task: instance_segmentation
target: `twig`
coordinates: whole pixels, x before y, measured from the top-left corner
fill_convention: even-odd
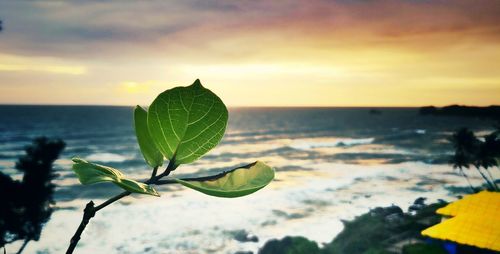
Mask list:
[[[496,189],[494,185],[490,181],[482,171],[480,168],[480,166],[476,165],[475,166],[477,170],[486,182],[490,189],[490,190],[494,190]]]
[[[89,222],[91,218],[95,216],[95,212],[94,205],[93,201],[90,201],[86,206],[84,210],[84,212],[82,220],[77,230],[71,239],[70,244],[66,252],[66,254],[74,253],[73,252],[74,250],[81,237],[81,235]]]
[[[474,193],[476,192],[470,181],[468,177],[461,166],[457,167],[459,168],[459,170],[464,178],[465,178],[472,192],[470,193]]]
[[[21,254],[31,239],[30,238],[26,238],[18,251],[17,254]]]
[[[164,180],[160,180],[155,183],[155,185],[162,185],[175,184],[179,183],[177,181],[170,179],[166,179]],[[183,180],[185,179],[180,179]]]
[[[495,179],[488,168],[485,168],[486,171],[495,189],[493,190],[498,191],[499,191],[499,189],[496,183],[496,180]]]
[[[230,170],[226,171],[213,175],[204,176],[200,177],[182,178],[179,180],[188,181],[211,181],[219,179],[237,170],[242,169],[249,169],[257,163],[255,162],[250,164],[246,165]],[[154,183],[156,185],[161,185],[174,184],[178,183],[177,181],[170,179],[166,179],[164,180],[159,180]]]
[[[85,229],[91,218],[95,216],[96,212],[117,201],[126,196],[132,193],[128,191],[125,191],[109,199],[98,206],[94,206],[93,200],[86,205],[81,223],[75,233],[71,239],[70,244],[65,254],[72,254],[75,248],[81,237],[81,235]],[[171,160],[168,165],[164,172],[156,176],[157,167],[153,169],[153,173],[150,179],[144,182],[146,184],[154,184],[164,177],[169,175],[169,174],[178,167],[175,165],[174,160]]]
[[[131,192],[127,191],[126,191],[119,194],[114,197],[111,198],[99,205],[94,208],[94,212],[96,212],[102,209],[112,203],[119,200],[120,199],[131,194]]]
[[[152,174],[150,179],[153,179],[155,176],[156,178],[158,166],[157,166],[153,168]]]

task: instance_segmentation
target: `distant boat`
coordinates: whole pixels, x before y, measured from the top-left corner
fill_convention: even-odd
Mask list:
[[[369,114],[374,115],[381,115],[382,113],[383,112],[377,109],[370,109],[369,112]]]

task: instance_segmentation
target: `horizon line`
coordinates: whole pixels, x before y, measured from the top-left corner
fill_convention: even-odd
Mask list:
[[[345,105],[337,106],[333,105],[329,106],[319,105],[299,105],[277,106],[268,106],[264,105],[260,106],[227,106],[227,108],[418,108],[427,107],[431,106],[439,108],[450,106],[455,106],[478,107],[485,107],[500,106],[496,104],[486,105],[476,105],[454,104],[449,104],[440,106],[429,104],[426,105],[414,106],[403,105],[399,106],[390,106],[374,105],[370,106],[366,105]],[[78,106],[83,107],[135,107],[137,105],[123,105],[101,104],[44,104],[6,103],[6,104],[0,102],[0,106],[42,106],[53,107],[57,106],[78,107]],[[138,105],[141,106],[146,106],[144,105]]]

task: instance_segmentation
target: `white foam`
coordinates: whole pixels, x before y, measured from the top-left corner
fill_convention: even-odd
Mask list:
[[[420,135],[426,134],[426,130],[424,129],[416,129],[415,132],[417,134],[422,134]]]
[[[420,193],[410,190],[424,177],[430,177],[461,183],[465,181],[459,176],[444,174],[453,170],[448,165],[430,165],[418,162],[388,165],[350,165],[323,162],[325,163],[309,164],[313,171],[303,171],[277,172],[277,180],[262,190],[252,195],[236,199],[223,199],[211,197],[181,187],[175,192],[163,192],[161,198],[147,197],[136,199],[137,195],[124,199],[129,205],[116,203],[99,212],[86,229],[78,246],[78,253],[143,253],[146,248],[150,249],[149,253],[232,253],[238,251],[257,251],[268,239],[281,238],[287,235],[301,235],[321,243],[329,241],[342,230],[341,219],[351,219],[355,216],[367,212],[369,208],[394,204],[407,208],[418,196],[428,197],[430,203],[439,198],[449,199],[442,183],[431,184],[422,188],[432,188],[431,192]],[[61,210],[55,212],[43,231],[40,242],[29,243],[27,253],[46,250],[50,253],[64,252],[70,237],[81,220],[81,209],[73,211]],[[242,229],[259,236],[259,243],[239,243],[225,232]],[[293,213],[305,215],[292,219],[284,217]],[[287,160],[290,165],[307,163],[297,160]],[[275,222],[265,226],[261,226],[270,220]],[[80,201],[79,208],[84,208],[84,201]],[[387,180],[390,175],[393,179]]]
[[[320,139],[316,141],[317,140],[310,141],[302,140],[294,142],[289,145],[292,148],[300,150],[310,150],[316,148],[334,147],[341,146],[353,146],[358,145],[371,144],[374,140],[374,138],[361,138],[357,139],[349,138],[337,138],[339,139],[334,139],[330,141],[323,141]]]
[[[109,162],[122,162],[128,160],[129,158],[125,156],[119,154],[109,153],[97,153],[95,154],[91,154],[91,155],[86,157],[86,159],[90,161]]]

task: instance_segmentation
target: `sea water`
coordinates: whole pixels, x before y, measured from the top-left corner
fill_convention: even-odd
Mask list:
[[[483,119],[455,117],[420,116],[416,108],[378,108],[382,114],[370,114],[370,108],[231,108],[226,133],[220,145],[194,163],[180,167],[172,173],[179,176],[209,175],[259,160],[264,161],[276,169],[276,179],[268,186],[252,195],[234,199],[215,198],[178,186],[160,186],[161,198],[133,195],[100,211],[87,227],[77,248],[80,253],[234,253],[238,251],[257,251],[267,240],[292,235],[304,236],[320,243],[330,242],[343,228],[341,220],[349,220],[378,206],[398,205],[405,209],[418,197],[426,197],[430,203],[439,199],[454,200],[457,194],[451,191],[451,186],[466,186],[466,182],[448,163],[453,147],[449,140],[452,133],[461,127],[471,128],[480,136],[493,129],[494,123]],[[29,243],[25,253],[63,253],[81,219],[83,206],[90,200],[98,203],[120,192],[120,188],[108,183],[81,187],[71,169],[71,157],[78,156],[93,162],[118,168],[134,179],[146,179],[151,171],[144,162],[135,138],[133,127],[132,107],[89,106],[0,106],[0,171],[19,179],[21,175],[14,169],[15,161],[34,137],[43,136],[63,139],[68,145],[56,164],[57,180],[55,211],[43,230],[40,241]],[[238,241],[234,236],[242,232],[257,236],[259,241]],[[481,184],[480,177],[470,170],[473,184]],[[7,247],[16,250],[18,243]]]

